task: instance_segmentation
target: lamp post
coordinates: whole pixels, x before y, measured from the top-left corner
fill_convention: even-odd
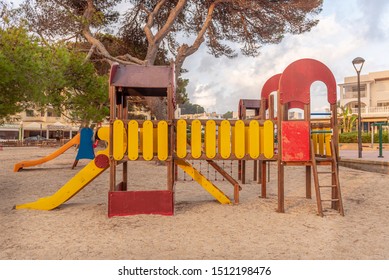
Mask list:
[[[361,127],[361,102],[360,83],[360,73],[362,69],[363,65],[365,61],[362,57],[356,57],[352,62],[353,65],[357,73],[358,91],[358,125],[357,123],[358,129],[358,158],[362,158],[362,146]]]

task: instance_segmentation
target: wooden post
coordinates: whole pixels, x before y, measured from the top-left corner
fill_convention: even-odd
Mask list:
[[[261,196],[262,198],[266,198],[267,196],[266,189],[267,185],[266,179],[267,181],[266,170],[266,161],[260,161],[259,168],[260,166],[261,174]]]
[[[312,195],[311,194],[311,173],[312,175],[311,168],[312,168],[311,165],[307,165],[306,168],[306,197],[307,199],[311,199]],[[305,121],[309,121],[310,124],[310,104],[305,104],[304,107],[304,117]],[[310,133],[308,137],[311,137]],[[309,147],[311,150],[311,145]],[[311,155],[312,155],[311,151],[310,154]],[[311,141],[311,139],[308,140]]]
[[[174,167],[174,157],[173,159],[175,140],[174,128],[173,124],[170,124],[169,129],[169,158],[170,158],[167,162],[167,190],[172,191],[174,191],[175,174]],[[170,84],[167,90],[167,119],[171,121],[175,120],[174,119],[174,106],[173,102],[174,98],[173,97],[174,93],[173,86],[174,85]]]
[[[253,181],[257,181],[257,177],[258,173],[257,170],[258,166],[258,162],[259,161],[255,160],[253,162]]]
[[[284,166],[280,159],[279,161],[278,159],[278,207],[277,212],[283,213],[285,212],[284,205]]]
[[[116,182],[116,163],[114,159],[113,158],[113,123],[116,117],[116,96],[115,87],[111,86],[109,87],[110,109],[110,119],[109,128],[110,126],[109,135],[109,150],[110,172],[110,190],[111,192],[115,190]]]
[[[269,95],[269,101],[268,99],[269,104],[268,109],[269,114],[269,118],[270,120],[274,120],[275,119],[274,112],[274,95]]]
[[[257,183],[260,184],[262,183],[262,165],[263,161],[259,160],[258,163],[258,167],[256,171],[254,172],[257,172]]]
[[[124,127],[126,131],[127,129],[127,123],[126,121],[128,117],[128,102],[127,95],[126,97],[123,93],[122,102],[122,114],[121,119],[125,120],[124,123]],[[121,190],[123,191],[127,191],[128,179],[128,161],[124,161],[123,166],[122,183]]]

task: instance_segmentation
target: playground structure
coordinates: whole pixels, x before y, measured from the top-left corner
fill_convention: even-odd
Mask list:
[[[22,161],[14,165],[14,172],[18,172],[25,168],[40,165],[56,158],[62,154],[75,145],[78,145],[78,149],[76,157],[72,167],[72,169],[76,167],[77,164],[80,159],[93,159],[94,157],[93,142],[92,144],[93,131],[89,128],[82,128],[80,132],[69,141],[51,154],[36,160]]]
[[[234,203],[238,203],[241,187],[237,181],[217,164],[215,160],[238,160],[242,162],[249,160],[258,161],[261,172],[261,197],[266,198],[266,163],[270,161],[278,162],[278,212],[284,212],[284,168],[291,165],[306,166],[306,197],[311,199],[311,176],[313,171],[319,216],[323,214],[322,188],[329,188],[331,192],[331,207],[344,215],[340,191],[337,163],[337,145],[336,82],[330,70],[323,63],[310,59],[303,59],[290,64],[282,74],[275,75],[266,82],[262,90],[260,105],[257,109],[258,118],[246,121],[243,115],[241,120],[174,120],[175,99],[174,70],[173,66],[158,66],[112,65],[109,82],[110,114],[110,126],[99,129],[97,134],[99,139],[107,142],[107,149],[100,151],[96,157],[54,195],[34,202],[16,206],[17,209],[26,208],[50,210],[67,201],[106,169],[110,169],[110,177],[108,199],[108,217],[141,214],[151,214],[174,215],[174,197],[177,169],[180,168],[190,176],[221,204],[232,204],[232,200],[188,161],[205,160],[233,186]],[[127,188],[131,178],[128,178],[128,161],[151,161],[156,160],[166,162],[167,176],[166,190],[132,191]],[[138,96],[158,98],[167,98],[167,116],[165,120],[141,121],[128,119],[128,96]],[[315,81],[321,81],[327,86],[329,103],[331,107],[328,122],[317,123],[311,119],[310,108],[310,86]],[[319,174],[324,173],[317,168],[322,165],[330,166],[332,170],[324,172],[331,174],[331,185],[319,185]],[[288,109],[299,108],[304,110],[304,120],[288,120]],[[274,97],[271,92],[278,91],[277,119],[275,118]],[[277,132],[278,144],[275,144],[275,128]]]

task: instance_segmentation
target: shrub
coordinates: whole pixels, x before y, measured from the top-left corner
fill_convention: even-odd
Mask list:
[[[342,143],[358,143],[358,135],[357,131],[352,131],[354,132],[342,133],[339,136],[339,142]],[[371,133],[362,133],[362,143],[371,143]],[[383,131],[382,135],[383,133],[382,139],[383,143],[388,143],[388,133],[387,131]],[[379,135],[380,134],[376,133],[374,135],[374,143],[379,143]]]

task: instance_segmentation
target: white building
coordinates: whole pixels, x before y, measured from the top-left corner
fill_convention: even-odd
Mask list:
[[[70,122],[64,117],[56,115],[55,111],[50,108],[44,111],[27,110],[13,116],[6,122],[2,125],[0,125],[0,139],[11,140],[21,140],[29,137],[40,136],[47,139],[70,139],[78,133],[79,125]]]
[[[364,131],[370,130],[371,124],[377,122],[387,122],[389,118],[389,71],[382,71],[380,72],[374,72],[363,75],[360,76],[360,81],[361,89],[360,87],[361,99],[361,108],[362,126]],[[358,91],[357,76],[344,77],[344,83],[339,84],[340,90],[340,106],[349,107],[354,114],[358,114]]]

